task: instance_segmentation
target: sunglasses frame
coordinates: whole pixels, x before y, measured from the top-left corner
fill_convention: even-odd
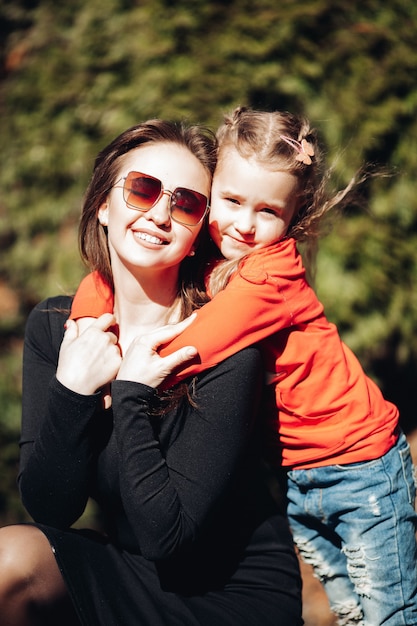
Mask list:
[[[203,194],[194,190],[183,187],[177,187],[172,191],[164,188],[161,180],[153,176],[137,171],[130,171],[127,175],[120,178],[113,186],[113,188],[122,188],[123,192],[123,198],[128,208],[142,212],[146,212],[153,208],[164,195],[169,195],[170,203],[170,218],[174,221],[182,225],[191,227],[199,225],[205,218],[210,208],[209,199]],[[177,205],[173,202],[174,194],[180,190],[184,190],[205,198],[206,200],[206,206],[204,212],[197,222],[191,224],[177,219],[173,214],[173,210]],[[126,187],[127,181],[132,174],[136,175],[130,178],[142,177],[156,181],[160,184],[160,191],[157,198],[149,208],[142,208],[135,206],[128,202],[126,198],[132,190]],[[122,181],[124,181],[122,185],[118,184]]]

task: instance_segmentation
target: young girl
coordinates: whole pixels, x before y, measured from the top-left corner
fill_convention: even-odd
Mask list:
[[[314,241],[322,215],[346,200],[349,187],[330,199],[325,196],[326,173],[321,171],[319,150],[315,135],[305,120],[286,113],[271,113],[237,109],[218,130],[218,162],[213,181],[209,222],[210,235],[226,261],[218,261],[207,280],[212,300],[199,310],[194,323],[160,352],[166,354],[187,344],[197,347],[199,360],[176,375],[178,379],[202,371],[251,343],[261,342],[268,385],[266,393],[272,430],[266,440],[271,459],[288,469],[288,513],[296,544],[305,560],[312,564],[328,595],[332,610],[339,616],[339,623],[395,626],[417,624],[417,569],[415,491],[409,446],[399,428],[397,407],[385,400],[377,387],[364,373],[357,359],[340,339],[335,326],[327,321],[321,304],[308,283],[296,241]],[[73,304],[72,317],[98,316],[112,308],[112,291],[97,274],[90,274],[81,285]],[[125,190],[132,207],[140,208],[141,181],[139,173],[136,184]]]

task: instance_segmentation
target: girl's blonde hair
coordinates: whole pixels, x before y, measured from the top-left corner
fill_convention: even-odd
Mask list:
[[[293,219],[285,235],[305,244],[304,251],[308,263],[312,265],[317,247],[317,240],[320,234],[320,225],[325,215],[336,206],[340,208],[346,204],[357,181],[353,178],[345,188],[333,194],[327,191],[332,170],[324,168],[322,151],[319,145],[316,132],[305,117],[278,111],[271,112],[251,110],[245,107],[238,107],[230,114],[225,115],[223,123],[217,131],[218,149],[218,165],[222,165],[222,159],[226,156],[228,148],[233,148],[244,158],[251,158],[269,170],[284,171],[298,178],[297,202]],[[239,261],[224,261],[218,265],[211,275],[210,282],[210,290],[212,294],[222,289]],[[303,153],[306,145],[310,154]]]

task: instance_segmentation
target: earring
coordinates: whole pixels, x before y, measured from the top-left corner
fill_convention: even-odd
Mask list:
[[[189,257],[195,256],[195,250],[191,250],[188,254],[188,256],[191,256]]]

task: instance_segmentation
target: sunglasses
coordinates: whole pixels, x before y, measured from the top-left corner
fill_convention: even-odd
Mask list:
[[[154,207],[161,197],[165,194],[170,195],[170,215],[173,220],[183,225],[194,226],[198,225],[203,219],[209,208],[208,199],[205,195],[190,189],[182,187],[178,187],[173,191],[165,190],[161,181],[152,176],[138,172],[132,171],[116,183],[113,187],[117,187],[119,182],[124,181],[123,186],[123,197],[126,204],[129,208],[142,211],[147,211]]]

